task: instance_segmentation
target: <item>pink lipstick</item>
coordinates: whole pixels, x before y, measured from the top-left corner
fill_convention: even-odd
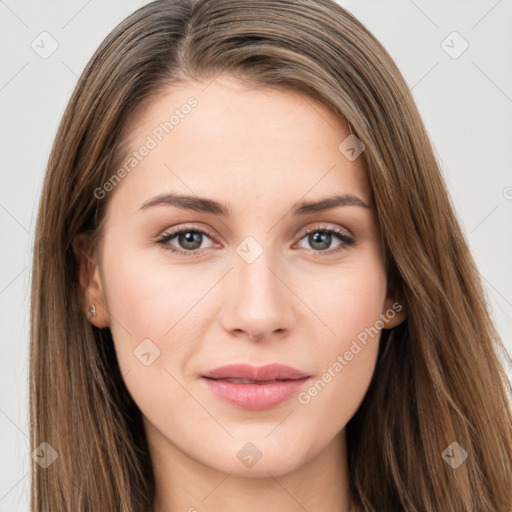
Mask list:
[[[278,406],[300,391],[310,376],[292,367],[279,364],[271,364],[259,367],[246,364],[233,364],[217,368],[202,375],[202,380],[213,393],[220,398],[238,407],[250,410],[263,410]]]

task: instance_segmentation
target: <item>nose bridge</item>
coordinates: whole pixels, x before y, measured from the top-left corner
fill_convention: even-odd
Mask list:
[[[246,332],[252,337],[263,337],[275,331],[289,328],[292,318],[291,305],[284,285],[279,277],[278,265],[271,249],[265,247],[254,239],[247,237],[237,248],[234,257],[234,270],[232,274],[233,281],[225,298],[227,310],[224,320],[226,330],[242,330]]]
[[[270,248],[262,248],[259,256],[256,252],[257,248],[253,246],[251,240],[241,244],[237,250],[238,256],[235,265],[235,276],[237,280],[237,295],[239,304],[247,304],[254,308],[259,309],[263,307],[270,307],[275,301],[276,305],[280,302],[278,299],[281,294],[280,286],[283,286],[271,270],[275,265],[275,259]],[[240,256],[240,252],[248,246],[250,255],[252,253],[253,258],[245,258],[245,255]]]

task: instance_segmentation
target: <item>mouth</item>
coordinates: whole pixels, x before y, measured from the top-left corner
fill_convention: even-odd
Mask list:
[[[201,376],[201,381],[216,397],[236,407],[247,410],[258,411],[274,408],[286,402],[299,392],[310,378],[310,376],[292,367],[276,364],[257,367],[249,365],[230,365],[215,369]]]
[[[218,380],[239,379],[255,382],[271,382],[279,380],[295,380],[310,376],[293,367],[281,364],[274,363],[261,366],[255,366],[248,364],[231,364],[216,368],[201,375],[204,377]]]
[[[276,382],[284,382],[296,380],[303,380],[301,379],[279,379],[264,381],[257,381],[245,379],[226,378],[224,379],[216,379],[209,377],[203,377],[212,380],[224,382],[243,384],[250,384],[261,385],[272,384]]]

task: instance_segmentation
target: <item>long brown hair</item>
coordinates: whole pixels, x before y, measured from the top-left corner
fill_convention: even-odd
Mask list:
[[[154,478],[139,410],[128,393],[117,365],[110,330],[93,327],[85,317],[84,300],[78,277],[80,241],[89,240],[89,250],[95,250],[108,197],[99,201],[93,192],[112,176],[120,162],[124,131],[138,110],[173,84],[196,78],[208,82],[221,73],[232,75],[247,85],[294,90],[328,105],[365,145],[363,157],[373,191],[390,285],[399,293],[407,309],[407,319],[396,328],[383,331],[378,364],[364,401],[346,427],[351,494],[364,512],[512,511],[512,414],[506,403],[510,384],[498,356],[507,354],[491,321],[477,270],[455,215],[426,132],[407,85],[389,54],[359,21],[331,0],[157,0],[137,10],[108,35],[83,71],[64,114],[50,156],[39,209],[34,250],[31,319],[30,404],[32,450],[47,441],[60,457],[46,469],[33,463],[32,504],[33,512],[96,511],[150,512],[153,504]],[[456,469],[441,455],[455,442],[469,454]]]

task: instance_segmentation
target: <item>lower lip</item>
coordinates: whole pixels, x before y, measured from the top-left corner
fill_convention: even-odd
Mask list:
[[[210,379],[202,377],[202,379],[211,391],[220,398],[238,407],[249,410],[263,410],[275,407],[286,401],[299,392],[309,378],[305,377],[304,379],[277,381],[266,384],[248,384],[236,383]]]

